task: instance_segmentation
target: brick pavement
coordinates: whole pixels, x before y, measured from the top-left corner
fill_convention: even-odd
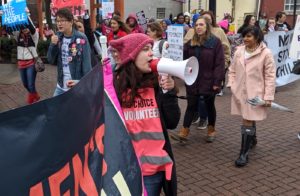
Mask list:
[[[285,113],[278,111],[270,110],[268,119],[262,122],[257,122],[257,131],[258,143],[256,147],[251,151],[249,163],[245,168],[234,168],[234,161],[238,155],[240,147],[240,117],[230,116],[230,92],[226,88],[225,96],[216,98],[217,116],[218,114],[216,127],[218,132],[217,138],[214,143],[209,144],[204,141],[206,130],[197,130],[195,126],[191,127],[190,141],[184,146],[176,142],[172,142],[177,165],[178,187],[178,191],[179,195],[228,195],[232,196],[255,195],[288,195],[286,196],[300,195],[300,142],[296,136],[298,131],[300,131],[300,80],[294,83],[280,88],[279,87],[275,97],[277,102],[290,107],[296,111],[295,114]],[[25,91],[20,82],[9,85],[0,85],[0,111],[18,107],[25,105]],[[47,66],[46,71],[38,75],[37,80],[37,88],[43,99],[52,96],[56,84],[56,67],[51,66]],[[182,111],[182,118],[184,114],[186,104],[184,100],[180,100],[180,104]],[[179,81],[181,88],[181,94],[184,94],[184,89]],[[182,119],[179,126],[182,125]]]

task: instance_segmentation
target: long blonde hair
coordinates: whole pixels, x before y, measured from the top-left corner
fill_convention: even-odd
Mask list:
[[[194,32],[195,32],[193,37],[191,41],[191,45],[194,46],[200,46],[204,44],[212,34],[211,31],[212,28],[209,22],[205,17],[201,16],[196,20],[195,24],[199,19],[203,19],[205,21],[206,25],[206,31],[204,35],[199,36],[196,32],[196,26],[194,26]]]

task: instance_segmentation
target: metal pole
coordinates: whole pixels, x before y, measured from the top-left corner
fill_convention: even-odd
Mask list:
[[[294,4],[293,17],[294,17],[293,20],[293,27],[295,27],[296,21],[296,17],[297,3],[298,5],[297,1],[299,0],[294,0]]]
[[[188,0],[188,11],[190,14],[191,8],[191,0]]]
[[[257,14],[256,19],[258,22],[259,18],[260,11],[261,5],[261,0],[258,0],[258,1],[257,5],[258,3],[257,7],[258,5],[257,10]]]

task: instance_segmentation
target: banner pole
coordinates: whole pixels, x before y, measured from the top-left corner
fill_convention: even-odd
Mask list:
[[[296,12],[297,8],[298,0],[294,0],[294,4],[293,17],[293,28],[295,28],[296,22]]]

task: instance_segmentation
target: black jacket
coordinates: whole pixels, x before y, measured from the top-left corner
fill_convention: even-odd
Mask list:
[[[161,89],[157,89],[156,92],[156,100],[159,108],[161,121],[162,123],[163,131],[165,139],[165,144],[163,149],[167,152],[173,161],[173,164],[171,180],[169,181],[164,178],[164,181],[163,188],[166,196],[176,196],[177,194],[177,183],[176,170],[176,166],[174,158],[172,151],[170,140],[168,134],[167,129],[175,129],[177,126],[180,119],[180,109],[178,103],[178,99],[177,99],[175,90],[170,91],[164,94]]]

